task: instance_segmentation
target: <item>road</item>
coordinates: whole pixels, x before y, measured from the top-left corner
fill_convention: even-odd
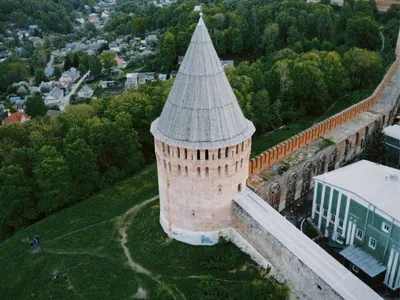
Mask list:
[[[52,53],[49,61],[47,64],[47,68],[49,68],[53,66],[54,62],[54,58],[55,58],[53,54]]]
[[[71,90],[70,93],[65,96],[64,96],[59,105],[60,112],[61,111],[63,111],[69,104],[70,106],[70,98],[76,91],[82,83],[90,73],[90,71],[87,72],[87,73],[83,75],[79,81],[73,85]]]

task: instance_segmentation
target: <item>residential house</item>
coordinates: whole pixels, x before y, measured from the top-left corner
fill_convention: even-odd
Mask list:
[[[106,88],[111,87],[116,85],[116,82],[114,81],[101,81],[100,80],[99,85],[101,88]]]
[[[30,33],[34,33],[32,32],[37,31],[39,30],[39,26],[37,25],[29,25],[28,30]]]
[[[125,88],[129,89],[130,88],[138,89],[140,85],[142,85],[154,80],[155,78],[155,73],[128,73],[126,76],[127,79],[125,84]]]
[[[52,67],[46,67],[44,70],[44,72],[47,78],[51,78],[49,77],[53,76],[54,72],[54,68]]]
[[[11,114],[11,115],[3,120],[2,123],[4,125],[15,123],[22,123],[30,120],[31,116],[23,112],[18,112]]]
[[[387,150],[388,158],[389,165],[395,168],[396,168],[400,169],[400,125],[393,125],[385,128],[383,130],[385,137],[385,142]],[[400,198],[400,193],[399,196]]]
[[[58,116],[61,112],[62,111],[56,110],[48,110],[46,114],[47,115],[54,116]]]
[[[81,98],[90,98],[92,97],[94,92],[92,88],[90,86],[86,85],[84,85],[78,92],[78,97]]]
[[[159,80],[167,80],[167,74],[159,74],[158,77]]]
[[[62,75],[59,80],[60,82],[63,86],[67,86],[71,85],[80,77],[80,73],[77,69],[72,67],[68,70],[62,73]]]
[[[117,56],[116,55],[115,59],[117,63],[117,67],[120,69],[122,69],[126,68],[127,64],[125,60]]]
[[[97,14],[90,14],[88,17],[88,21],[95,24],[96,26],[96,24],[100,24],[100,20]]]
[[[312,217],[315,223],[325,236],[345,248],[339,252],[345,261],[345,265],[362,279],[374,286],[383,282],[389,289],[396,291],[400,286],[400,170],[363,160],[342,168],[314,177],[315,183]]]
[[[47,106],[51,106],[60,104],[61,101],[64,96],[64,90],[56,86],[53,89],[45,98],[45,103]]]

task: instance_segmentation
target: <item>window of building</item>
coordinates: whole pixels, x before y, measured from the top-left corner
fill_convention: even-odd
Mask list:
[[[241,145],[241,150],[243,153],[244,149],[244,142],[242,142]]]
[[[170,155],[170,146],[168,144],[167,149],[168,155]]]
[[[325,209],[324,208],[323,215],[325,217],[327,217],[328,213],[329,212]]]
[[[188,156],[187,152],[187,149],[184,150],[185,154],[185,158],[186,160]]]
[[[337,242],[342,243],[343,242],[343,238],[341,234],[337,233],[337,237],[336,238]]]
[[[228,175],[228,166],[226,163],[225,168],[225,174]]]
[[[200,160],[200,150],[197,150],[197,160]]]
[[[199,166],[197,169],[197,174],[200,178],[201,174],[201,170]]]
[[[209,175],[209,169],[207,166],[205,169],[205,176],[208,177]]]
[[[209,158],[209,150],[205,150],[205,159],[208,160]]]
[[[177,151],[177,155],[179,159],[180,157],[180,149],[178,146]]]
[[[363,231],[359,229],[357,229],[356,233],[356,237],[357,239],[362,240],[363,238]]]
[[[352,267],[352,272],[353,270],[356,274],[357,273],[359,272],[359,268],[353,264]]]
[[[330,220],[333,224],[335,221],[335,215],[331,214]]]
[[[221,166],[219,166],[218,169],[218,175],[221,176]]]
[[[235,170],[237,173],[238,167],[238,162],[236,162],[235,166]]]
[[[242,189],[241,184],[241,182],[238,186],[238,192],[241,192]]]
[[[178,165],[178,175],[182,174],[181,173],[181,167],[182,166]]]
[[[226,147],[225,152],[225,157],[228,157],[229,155],[229,149],[230,148]]]
[[[320,205],[317,204],[316,207],[316,212],[318,212],[319,214],[320,210]]]
[[[221,159],[221,149],[218,149],[218,159]]]
[[[376,240],[374,238],[370,237],[369,242],[369,247],[373,249],[377,248],[376,247]]]
[[[185,176],[188,176],[188,168],[189,167],[185,166]]]
[[[339,228],[343,228],[343,224],[344,224],[343,220],[339,219],[339,223],[338,226]]]
[[[240,153],[239,152],[239,145],[236,145],[236,154]]]
[[[381,226],[382,231],[385,231],[383,232],[388,233],[390,229],[390,225],[385,222],[382,222],[382,228]]]

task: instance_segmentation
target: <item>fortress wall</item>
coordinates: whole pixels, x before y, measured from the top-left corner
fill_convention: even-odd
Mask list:
[[[249,175],[253,175],[259,173],[262,169],[270,167],[270,166],[288,156],[303,146],[307,145],[326,134],[333,129],[353,119],[362,113],[371,109],[381,97],[387,85],[397,71],[400,65],[400,59],[398,59],[391,66],[380,83],[371,96],[360,102],[351,106],[339,113],[305,130],[291,138],[282,142],[271,148],[266,150],[259,155],[251,159],[249,163]]]

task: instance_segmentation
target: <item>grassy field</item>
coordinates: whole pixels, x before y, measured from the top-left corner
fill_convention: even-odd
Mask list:
[[[158,191],[155,165],[150,165],[136,175],[74,206],[57,213],[21,231],[0,245],[0,291],[1,299],[133,299],[140,288],[147,292],[147,299],[220,299],[224,298],[239,299],[243,293],[262,299],[284,299],[287,292],[286,288],[275,284],[271,279],[264,279],[259,269],[249,258],[233,245],[226,243],[212,247],[194,247],[168,239],[158,222],[159,207],[156,195]],[[41,251],[37,253],[32,253],[28,241],[39,234]],[[60,275],[58,279],[51,281],[52,275]],[[61,278],[64,273],[68,274],[68,280]]]

